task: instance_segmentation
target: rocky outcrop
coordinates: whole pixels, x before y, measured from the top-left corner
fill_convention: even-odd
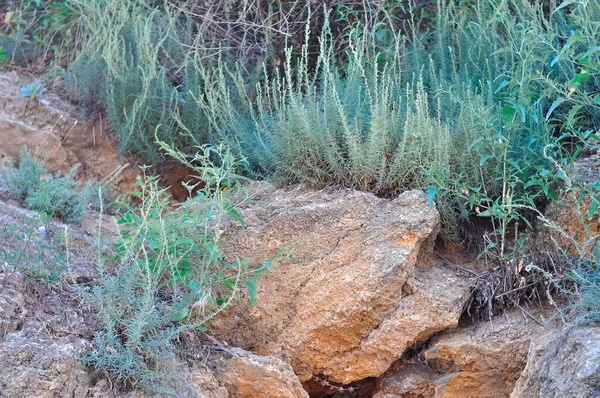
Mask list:
[[[303,388],[290,365],[274,357],[263,357],[237,348],[230,351],[234,355],[221,361],[216,376],[227,390],[231,398],[308,398],[308,394]]]
[[[600,396],[600,327],[596,326],[570,328],[561,332],[547,334],[533,345],[529,351],[527,365],[510,398],[587,398]]]
[[[576,189],[559,193],[561,202],[552,201],[548,205],[544,213],[548,225],[540,225],[536,238],[538,247],[543,247],[548,251],[552,252],[557,249],[556,244],[561,250],[565,250],[571,255],[577,257],[587,252],[594,250],[594,243],[600,236],[600,219],[598,211],[593,217],[589,218],[588,212],[593,201],[589,195],[579,200],[580,192]],[[573,177],[581,180],[584,185],[590,186],[599,180],[600,162],[600,154],[595,153],[581,157],[573,163]]]
[[[6,287],[0,294],[0,361],[2,368],[0,375],[0,398],[122,398],[126,397],[149,398],[143,393],[121,391],[104,377],[84,367],[78,359],[91,349],[91,337],[97,326],[92,315],[83,311],[67,292],[38,286],[39,292],[26,292],[28,285],[18,273],[11,275]],[[225,353],[207,355],[202,362],[193,362],[191,368],[177,363],[178,384],[167,387],[183,398],[257,398],[261,397],[286,398],[309,398],[290,365],[272,357],[265,358],[234,347]],[[0,273],[0,287],[6,274]]]
[[[517,311],[513,311],[506,316],[502,315],[492,321],[444,333],[431,339],[418,357],[411,361],[401,361],[396,364],[379,380],[376,398],[408,397],[439,398],[505,398],[509,397],[526,364],[528,349],[531,341],[545,329],[541,326],[525,317]]]
[[[93,322],[85,322],[85,318],[74,302],[64,297],[59,291],[43,286],[28,286],[18,273],[12,274],[5,284],[6,273],[0,273],[0,286],[5,286],[0,293],[0,319],[2,323],[0,338],[0,363],[2,367],[0,374],[0,397],[47,398],[70,397],[75,398],[98,397],[110,397],[108,388],[103,392],[95,390],[92,376],[78,364],[76,357],[91,347],[86,337],[91,336]],[[27,288],[35,290],[27,292]]]
[[[247,301],[241,300],[210,325],[211,333],[229,343],[266,355],[272,355],[288,361],[303,382],[315,375],[331,381],[346,384],[369,377],[379,376],[410,347],[418,341],[424,341],[437,332],[456,326],[469,292],[464,276],[434,264],[431,254],[439,226],[439,215],[435,208],[429,208],[425,195],[419,191],[406,192],[393,200],[380,199],[370,194],[349,190],[313,190],[300,186],[255,194],[260,204],[249,206],[242,211],[247,226],[243,232],[231,227],[223,233],[233,254],[256,261],[294,243],[292,253],[294,260],[274,262],[272,269],[259,278],[257,299],[254,307],[248,308]]]
[[[116,221],[113,216],[103,215],[94,211],[85,211],[81,223],[77,225],[67,225],[55,219],[51,219],[43,222],[36,212],[24,209],[10,203],[0,201],[0,247],[3,252],[17,253],[24,249],[27,234],[33,229],[31,242],[28,246],[27,255],[21,258],[21,267],[26,265],[37,269],[44,268],[49,271],[52,267],[59,273],[67,274],[71,277],[93,278],[96,274],[95,264],[98,259],[98,252],[94,247],[95,239],[99,226],[103,235],[107,240],[116,234]],[[68,237],[66,242],[64,238],[65,232]],[[68,263],[66,262],[68,245]],[[15,233],[20,238],[15,240]],[[98,222],[102,216],[102,223]],[[24,264],[29,260],[30,264]]]
[[[54,286],[27,282],[18,269],[13,273],[11,268],[4,270],[0,267],[0,363],[2,367],[0,374],[0,398],[103,398],[146,397],[142,392],[133,394],[121,391],[104,377],[84,367],[78,358],[90,350],[93,333],[100,327],[93,314],[85,311],[75,299],[67,284]],[[184,382],[171,387],[181,398],[253,398],[257,397],[306,398],[307,394],[290,366],[279,359],[262,357],[233,347],[225,354],[205,356],[202,362],[193,362],[191,367],[177,365],[177,371]],[[20,267],[35,267],[34,263],[24,261],[46,262],[52,258],[66,260],[63,235],[66,227],[68,232],[69,264],[57,264],[64,276],[60,279],[69,283],[79,280],[88,283],[96,278],[95,263],[99,253],[92,247],[97,231],[99,214],[92,211],[86,214],[81,225],[66,225],[54,220],[45,221],[43,236],[38,230],[40,223],[26,227],[36,213],[0,201],[0,247],[3,252],[17,252],[24,249],[24,239],[16,240],[14,234],[25,236],[29,233],[23,228],[33,228],[33,241],[28,248],[29,254],[21,259]],[[109,237],[115,235],[115,220],[109,216],[103,216],[102,235]],[[203,352],[212,352],[205,345]]]

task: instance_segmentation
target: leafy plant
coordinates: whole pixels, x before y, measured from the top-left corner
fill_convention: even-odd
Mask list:
[[[77,38],[79,28],[76,23],[78,16],[77,10],[72,7],[69,0],[26,0],[18,2],[9,2],[0,7],[0,11],[5,11],[3,24],[0,28],[0,41],[3,45],[7,54],[8,63],[24,66],[42,68],[64,64],[70,59],[72,53],[76,46]]]
[[[11,159],[9,159],[8,166],[2,170],[2,175],[9,191],[14,197],[23,200],[38,189],[43,177],[48,174],[42,162],[36,161],[28,150],[22,148],[20,156],[18,167],[16,167]]]
[[[475,129],[480,126],[472,107],[488,112],[486,104],[473,95],[467,98],[469,102],[449,104],[446,108],[453,106],[453,119],[443,119],[442,103],[427,91],[425,79],[421,76],[405,77],[403,55],[408,50],[404,41],[398,41],[392,49],[384,50],[376,42],[378,36],[354,31],[345,55],[347,62],[340,65],[336,57],[330,31],[326,22],[320,38],[319,58],[314,70],[310,67],[309,50],[310,30],[306,30],[306,41],[300,58],[294,59],[291,49],[287,51],[282,75],[278,69],[270,70],[265,68],[262,82],[250,91],[240,70],[232,70],[223,65],[215,71],[202,67],[201,61],[196,63],[205,83],[205,93],[196,101],[206,115],[215,135],[249,157],[252,172],[260,176],[274,175],[285,182],[305,181],[317,186],[337,184],[373,192],[383,196],[391,196],[408,189],[424,189],[436,171],[444,169],[467,184],[476,184],[480,176],[476,167],[478,155],[467,150],[469,143],[477,138],[491,134],[491,128]],[[449,236],[455,234],[457,227],[456,214],[448,202],[442,205],[445,230]],[[229,98],[235,98],[242,104],[234,103]]]
[[[21,87],[20,91],[20,95],[21,97],[25,97],[36,100],[40,99],[43,94],[47,91],[47,89],[43,87],[38,83],[32,83]]]
[[[18,168],[11,163],[2,171],[2,175],[11,194],[16,198],[22,200],[26,208],[61,218],[64,222],[77,222],[81,220],[85,207],[92,202],[97,192],[98,183],[91,181],[84,185],[76,182],[74,178],[78,168],[72,168],[68,174],[62,177],[52,176],[44,166],[44,162],[34,159],[28,151],[24,149],[21,152]],[[101,190],[106,199],[106,189],[101,186]]]
[[[255,280],[270,267],[273,257],[254,267],[244,260],[233,259],[224,251],[220,241],[222,224],[230,219],[244,223],[230,199],[244,191],[241,184],[245,179],[236,174],[236,169],[243,165],[244,160],[235,157],[222,146],[198,148],[199,152],[190,158],[161,142],[162,149],[196,170],[201,185],[185,185],[197,195],[174,209],[170,208],[169,199],[164,189],[159,188],[158,179],[144,174],[139,177],[133,193],[141,202],[139,208],[127,210],[121,217],[119,237],[110,257],[100,257],[98,265],[100,276],[98,282],[90,291],[82,291],[83,298],[98,311],[104,327],[94,335],[95,348],[85,357],[86,363],[103,372],[116,381],[154,393],[169,394],[168,385],[176,379],[173,351],[174,344],[182,333],[206,329],[205,323],[223,310],[245,284],[252,305],[256,294]]]

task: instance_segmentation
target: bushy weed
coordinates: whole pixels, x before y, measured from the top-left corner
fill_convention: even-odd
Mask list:
[[[121,226],[116,245],[105,248],[112,254],[108,257],[100,257],[98,265],[99,279],[90,291],[81,291],[86,302],[96,309],[102,322],[102,329],[94,335],[95,348],[84,358],[87,364],[108,375],[112,379],[128,386],[141,388],[149,392],[170,395],[169,385],[173,385],[178,373],[173,352],[174,346],[182,333],[206,330],[205,323],[224,309],[242,288],[246,287],[251,306],[256,296],[256,279],[270,266],[272,259],[266,259],[262,264],[252,265],[242,259],[234,259],[224,250],[220,240],[224,221],[231,220],[244,224],[231,199],[243,193],[242,181],[246,180],[235,173],[244,160],[235,157],[223,147],[201,147],[194,156],[189,157],[161,143],[163,149],[195,170],[202,184],[197,186],[186,185],[196,195],[176,208],[171,208],[165,190],[159,187],[157,178],[143,175],[138,178],[134,193],[140,200],[139,207],[126,210],[117,223]]]
[[[81,184],[74,179],[77,169],[77,165],[64,176],[60,177],[51,174],[44,166],[44,162],[35,158],[30,152],[25,149],[21,151],[19,163],[17,167],[11,162],[2,172],[2,176],[11,195],[22,201],[26,208],[43,213],[51,217],[55,216],[66,222],[71,223],[80,221],[84,211],[88,204],[97,202],[98,187],[106,200],[108,191],[99,183],[91,181],[86,184]]]

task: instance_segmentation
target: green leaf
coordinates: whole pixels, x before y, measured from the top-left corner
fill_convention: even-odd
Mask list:
[[[578,85],[590,75],[589,73],[577,73],[573,78],[568,84],[573,86],[577,86]]]
[[[600,198],[596,197],[593,197],[593,201],[588,211],[588,219],[591,220],[592,220],[596,211],[600,205]]]
[[[200,285],[197,281],[193,280],[188,283],[188,287],[193,291],[196,292],[200,290]]]
[[[554,201],[558,201],[560,199],[555,191],[550,189],[550,184],[547,184],[543,186],[542,189],[547,198],[550,199]]]
[[[505,123],[509,123],[512,122],[515,116],[517,111],[513,106],[507,105],[502,108],[502,112],[503,118]]]
[[[587,57],[600,49],[600,46],[594,46],[586,51],[586,52],[576,58],[577,61],[584,64],[587,63]]]
[[[533,186],[537,186],[542,185],[542,181],[537,179],[535,179],[527,182],[524,186],[525,189],[530,187]]]
[[[569,38],[564,46],[559,53],[552,62],[550,66],[554,66],[561,58],[572,45],[579,42],[584,41],[584,39],[582,35],[577,31],[575,31]],[[564,4],[567,2],[563,3]]]
[[[492,155],[487,154],[483,154],[480,159],[480,167],[482,167],[485,163],[485,162],[491,158],[492,158]]]
[[[529,220],[528,219],[524,217],[520,217],[519,219],[524,222],[527,226],[528,228],[532,229],[533,227]]]
[[[586,192],[582,192],[577,199],[576,204],[579,205],[580,205],[583,200],[587,195]]]
[[[508,86],[510,82],[507,80],[503,80],[500,84],[498,88],[495,90],[494,94],[498,93],[501,90],[505,87]]]
[[[387,29],[379,29],[376,34],[376,39],[380,41],[384,38],[388,31]]]
[[[245,281],[246,287],[247,287],[250,300],[249,301],[248,306],[251,307],[254,305],[257,294],[256,280],[253,277],[252,279],[248,279]]]
[[[153,250],[157,250],[161,245],[162,242],[152,239],[148,239],[147,244],[149,248]]]
[[[42,88],[40,84],[36,83],[34,83],[21,87],[20,92],[20,96],[22,97],[37,98],[43,94],[47,90],[44,88]]]
[[[572,156],[568,159],[569,163],[573,163],[576,160],[583,150],[584,149],[582,145],[577,145],[576,151],[574,152]]]
[[[592,138],[593,139],[599,142],[600,142],[600,137],[594,133],[594,130],[587,130],[584,134],[584,139]]]
[[[550,117],[553,112],[559,105],[565,101],[565,99],[561,97],[559,97],[553,102],[546,115],[546,121],[548,121]]]
[[[429,186],[427,190],[427,196],[429,208],[432,208],[434,199],[438,191],[438,188],[434,186]]]
[[[473,148],[477,146],[478,148],[478,144],[480,144],[483,139],[484,138],[480,137],[473,141],[468,148],[469,151],[473,149]]]
[[[576,0],[566,0],[563,2],[558,6],[554,9],[552,13],[556,13],[557,12],[563,8],[576,2],[574,1]]]
[[[233,207],[231,205],[227,204],[225,207],[227,211],[229,216],[238,221],[239,221],[243,230],[245,227],[245,223],[242,217],[238,211]]]
[[[190,238],[181,238],[175,242],[175,246],[179,247],[184,246],[190,247],[195,245],[194,241]]]
[[[180,321],[184,319],[188,316],[189,312],[189,308],[185,307],[179,313],[174,316],[173,320],[176,321]]]
[[[576,117],[577,114],[582,107],[582,105],[576,104],[569,111],[566,122],[564,123],[568,126],[572,126],[581,117]]]
[[[489,209],[477,214],[479,217],[491,217],[493,216],[493,212],[492,209]]]

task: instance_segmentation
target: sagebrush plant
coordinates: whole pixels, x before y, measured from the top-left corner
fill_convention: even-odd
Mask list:
[[[222,146],[212,147],[200,147],[195,155],[189,157],[161,142],[162,148],[197,172],[200,185],[186,185],[195,196],[175,208],[170,207],[166,190],[159,187],[158,180],[143,173],[138,179],[133,194],[140,199],[140,205],[123,213],[118,223],[121,227],[115,246],[98,245],[111,253],[108,257],[99,255],[98,265],[99,279],[89,291],[80,291],[86,302],[98,311],[103,328],[94,335],[94,349],[84,358],[87,364],[108,375],[112,380],[153,393],[167,394],[178,373],[173,352],[176,342],[182,333],[206,329],[204,324],[224,309],[242,287],[246,288],[252,306],[256,295],[256,280],[280,254],[253,266],[243,259],[234,259],[224,251],[221,239],[223,223],[233,220],[243,224],[243,220],[230,199],[243,193],[243,179],[236,171],[245,161],[234,156]]]
[[[535,206],[556,198],[550,181],[528,184],[531,175],[548,169],[548,160],[539,155],[546,144],[564,131],[577,132],[598,129],[597,112],[600,102],[598,82],[598,19],[588,17],[600,13],[599,3],[582,0],[569,2],[489,1],[480,0],[464,2],[436,1],[434,15],[423,18],[416,4],[408,3],[405,7],[386,3],[375,11],[362,9],[351,2],[315,9],[317,27],[306,13],[304,36],[294,23],[294,37],[271,57],[258,57],[256,63],[248,63],[240,56],[240,30],[227,30],[239,22],[223,24],[235,45],[214,50],[214,24],[198,30],[181,28],[196,24],[203,8],[212,4],[187,2],[186,6],[158,15],[158,3],[115,8],[114,2],[106,2],[104,12],[93,1],[85,14],[97,19],[89,30],[111,36],[91,36],[79,60],[94,60],[87,68],[72,67],[72,76],[87,75],[75,92],[90,94],[89,88],[111,75],[111,82],[97,91],[117,128],[123,150],[136,150],[155,163],[162,158],[153,141],[154,126],[160,125],[160,138],[181,147],[223,140],[248,158],[254,176],[276,176],[286,182],[307,181],[316,185],[339,184],[390,196],[404,189],[432,187],[428,193],[446,192],[435,197],[442,212],[445,238],[457,237],[459,219],[476,216],[474,201],[504,206],[533,199]],[[238,12],[241,5],[218,3],[236,16],[259,14]],[[214,53],[229,61],[233,52],[237,65],[223,62],[214,70]],[[563,149],[576,151],[578,134],[572,134],[573,140],[560,143]],[[521,209],[512,205],[505,226],[520,217]],[[254,35],[256,42],[244,48],[259,48],[269,33]],[[252,69],[264,61],[264,69],[257,85]],[[461,189],[473,192],[465,206]],[[139,49],[132,58],[124,55],[130,49]],[[337,18],[330,24],[327,18],[329,11]],[[263,24],[260,31],[276,33]],[[500,248],[501,242],[486,242]],[[510,176],[510,187],[502,178]],[[401,9],[404,20],[396,19]]]
[[[405,36],[396,36],[393,42],[378,42],[376,33],[360,29],[352,30],[342,56],[338,53],[327,22],[320,33],[317,63],[311,63],[307,44],[313,37],[307,24],[305,44],[299,56],[289,47],[280,69],[266,67],[260,84],[252,86],[240,71],[223,65],[215,72],[196,63],[203,72],[205,93],[197,101],[208,117],[214,134],[248,156],[254,171],[259,175],[276,175],[288,182],[307,181],[318,185],[339,184],[386,195],[412,188],[426,188],[423,180],[436,181],[435,189],[442,189],[458,184],[483,192],[492,202],[507,199],[508,188],[502,176],[514,175],[515,185],[510,193],[520,201],[525,189],[536,205],[555,198],[549,183],[525,185],[531,174],[548,168],[549,161],[538,154],[561,130],[592,128],[598,103],[595,73],[598,22],[585,17],[598,6],[588,2],[550,3],[547,8],[525,1],[478,1],[461,3],[438,1],[433,33],[423,33],[419,27],[422,21],[414,12],[410,13]],[[462,198],[451,195],[437,196],[443,214],[445,234],[456,237],[457,215],[474,216],[474,210],[460,204]],[[517,161],[513,169],[507,170],[505,165]],[[402,141],[416,147],[402,147]]]
[[[3,169],[3,178],[10,193],[18,199],[24,200],[38,188],[42,180],[42,177],[46,177],[48,173],[42,162],[36,160],[27,149],[21,150],[18,167],[15,166],[13,160],[9,159],[7,167]]]
[[[102,182],[90,181],[84,184],[76,181],[75,176],[79,166],[74,166],[67,174],[61,177],[52,174],[45,168],[43,160],[37,159],[27,150],[22,149],[17,167],[10,159],[7,167],[2,170],[2,177],[11,195],[22,201],[25,208],[43,213],[51,217],[55,216],[68,223],[80,222],[87,205],[92,204],[98,207],[96,196],[99,187],[102,193],[103,200],[108,201],[108,191]]]
[[[268,65],[281,63],[285,44],[302,43],[303,26],[315,25],[318,29],[328,9],[320,6],[311,14],[308,7],[300,7],[297,1],[263,4],[254,2],[212,1],[199,2],[191,0],[177,3],[132,1],[126,3],[116,0],[72,0],[70,4],[78,10],[84,33],[80,51],[75,61],[69,66],[65,81],[67,90],[75,100],[85,105],[88,110],[104,109],[119,140],[121,152],[135,152],[142,155],[147,163],[159,164],[163,159],[154,142],[155,127],[160,126],[158,133],[162,140],[183,148],[210,143],[218,143],[220,138],[212,136],[206,117],[193,100],[203,95],[203,80],[194,64],[200,61],[206,68],[223,62],[240,66],[245,80],[253,85],[265,61]],[[334,7],[338,16],[335,25],[337,51],[343,51],[345,45],[350,39],[350,26],[360,25],[360,21],[367,20],[369,26],[375,26],[377,41],[383,41],[398,29],[392,26],[386,28],[378,23],[380,17],[397,23],[395,16],[401,5],[395,1],[376,9],[360,2],[348,1]],[[235,107],[245,106],[233,96],[227,99]],[[317,58],[311,55],[309,61],[311,69]],[[177,124],[172,117],[173,113],[178,116]]]
[[[468,104],[454,103],[444,107],[453,107],[453,119],[441,119],[444,113],[440,99],[435,98],[436,93],[426,91],[424,78],[414,75],[405,77],[403,59],[407,44],[403,41],[397,41],[392,49],[386,51],[375,43],[375,35],[354,32],[346,52],[347,62],[340,66],[335,54],[327,22],[320,37],[319,55],[315,70],[309,69],[308,43],[303,48],[302,55],[296,60],[288,50],[282,72],[265,69],[261,84],[249,89],[240,71],[230,69],[223,65],[212,71],[197,63],[205,82],[205,93],[196,101],[206,114],[215,135],[248,156],[253,173],[260,176],[273,174],[287,182],[307,181],[317,186],[336,184],[373,192],[383,196],[391,196],[408,189],[424,189],[435,170],[444,169],[467,184],[476,184],[479,179],[477,153],[468,150],[470,143],[479,137],[491,134],[491,128],[481,128],[473,107],[489,112],[475,94],[467,96]],[[456,232],[456,218],[449,206],[442,206],[449,210],[443,213],[446,232]],[[231,103],[231,97],[239,98],[244,106]],[[307,43],[311,32],[307,29],[306,37]]]

